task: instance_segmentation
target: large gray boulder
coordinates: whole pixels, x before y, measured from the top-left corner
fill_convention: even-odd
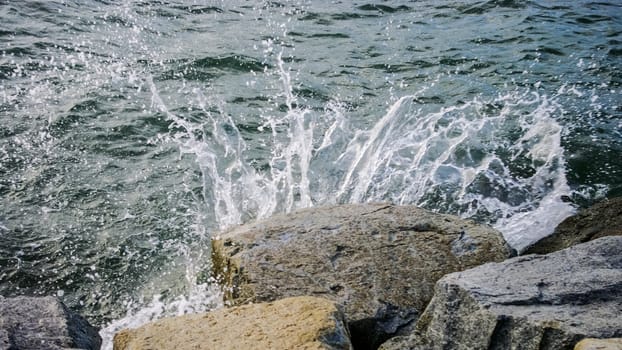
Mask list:
[[[491,263],[469,270],[447,275],[437,283],[434,298],[418,321],[412,334],[383,345],[380,349],[480,349],[571,350],[578,341],[586,337],[601,338],[622,337],[622,236],[602,238],[546,255],[531,255],[510,259],[501,263]]]
[[[101,345],[101,339],[96,328],[90,325],[85,319],[69,310],[61,301],[54,297],[23,297],[5,298],[0,296],[0,349],[18,350],[22,349],[35,350],[85,349],[92,350],[99,349]]]
[[[535,243],[526,249],[523,254],[545,254],[570,247],[574,245],[607,236],[622,235],[622,197],[618,197],[605,200],[581,211],[577,214],[567,218],[559,224],[551,235],[546,237]]]
[[[387,338],[407,332],[432,298],[435,282],[447,273],[459,271],[491,261],[501,261],[511,256],[511,251],[498,231],[454,216],[437,214],[412,206],[397,206],[386,204],[363,204],[312,208],[237,227],[223,233],[212,241],[212,258],[215,277],[224,287],[225,302],[229,304],[270,301],[292,296],[309,295],[322,296],[343,305],[346,318],[349,322],[354,347],[358,349],[374,349]]]

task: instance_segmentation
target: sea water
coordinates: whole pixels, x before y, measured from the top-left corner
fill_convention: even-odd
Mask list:
[[[168,315],[208,310],[221,306],[217,288],[209,278],[209,243],[211,235],[230,226],[310,206],[342,203],[387,202],[418,205],[437,212],[454,214],[496,227],[519,250],[552,231],[559,222],[579,209],[605,197],[622,195],[622,97],[622,5],[615,1],[205,1],[178,0],[0,1],[0,291],[2,295],[56,295],[101,328],[108,349],[114,331]]]

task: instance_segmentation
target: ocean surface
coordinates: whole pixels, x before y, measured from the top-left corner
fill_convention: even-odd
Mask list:
[[[495,226],[518,249],[547,234],[568,215],[605,197],[622,195],[622,3],[616,0],[530,1],[274,1],[108,0],[54,1],[0,0],[0,295],[56,295],[101,328],[108,349],[112,332],[159,317],[220,307],[218,290],[209,279],[209,243],[211,235],[229,226],[296,209],[334,203],[388,202],[419,205],[437,212],[451,213]]]

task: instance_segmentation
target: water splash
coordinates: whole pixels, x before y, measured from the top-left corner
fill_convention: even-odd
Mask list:
[[[520,251],[530,243],[552,232],[556,224],[574,212],[574,208],[561,200],[571,192],[565,177],[565,164],[561,142],[561,126],[553,119],[561,110],[561,106],[552,100],[535,92],[526,91],[507,94],[488,101],[476,98],[459,106],[441,107],[438,112],[426,112],[417,102],[417,96],[404,96],[396,102],[371,130],[358,133],[337,160],[338,166],[347,169],[337,192],[338,202],[356,202],[388,200],[400,204],[417,204],[437,211],[448,212],[494,225],[503,232],[509,243]]]
[[[577,65],[587,74],[574,76],[573,70],[557,71],[566,64],[536,64],[547,55],[515,61],[514,54],[485,58],[490,52],[466,43],[485,42],[500,30],[476,31],[478,38],[455,32],[449,38],[429,30],[426,11],[414,11],[393,24],[395,14],[363,16],[336,8],[320,10],[292,3],[244,7],[223,2],[209,18],[205,9],[146,2],[124,1],[120,4],[81,7],[106,9],[93,13],[93,22],[78,23],[81,34],[64,36],[67,21],[62,20],[57,34],[50,36],[47,24],[45,37],[64,37],[35,58],[5,58],[0,77],[11,81],[0,85],[0,100],[11,128],[2,130],[15,143],[3,145],[1,159],[26,165],[20,190],[40,188],[36,184],[50,184],[40,192],[52,198],[55,188],[75,187],[86,194],[54,201],[34,195],[44,219],[54,216],[85,228],[62,232],[62,239],[84,237],[84,246],[107,254],[88,257],[76,247],[69,246],[74,261],[105,262],[96,268],[104,276],[96,285],[83,282],[84,294],[91,294],[84,309],[100,316],[126,307],[127,316],[113,322],[102,331],[108,341],[117,328],[137,325],[163,316],[218,308],[217,290],[200,278],[206,268],[210,233],[243,222],[314,205],[382,201],[423,206],[434,211],[452,213],[496,226],[519,249],[545,234],[575,209],[561,199],[568,194],[596,198],[605,194],[608,188],[583,179],[575,180],[573,193],[566,181],[566,160],[559,136],[593,122],[599,116],[612,139],[598,139],[599,131],[586,132],[592,144],[604,145],[620,137],[615,88],[588,83],[592,71],[608,83],[615,66],[592,56],[593,63]],[[154,283],[152,290],[111,293],[132,278],[118,277],[116,269],[105,278],[106,267],[132,272]],[[133,140],[143,138],[142,126],[162,134],[151,144],[173,146],[170,159],[155,151],[146,157],[144,145],[130,147]],[[233,100],[246,78],[254,96],[267,99],[244,113],[259,115],[246,118]],[[189,268],[162,283],[154,255],[170,257]],[[368,30],[386,19],[388,24],[381,32],[386,40],[367,46]],[[311,102],[296,91],[313,84],[329,86],[317,90],[325,95]],[[236,32],[240,18],[252,18],[258,32]],[[85,163],[54,175],[51,163],[64,161]],[[166,172],[177,151],[190,169]],[[89,168],[77,186],[66,186],[66,178]],[[521,42],[522,35],[510,43],[531,53],[530,41]],[[440,103],[428,97],[433,85],[440,86]],[[161,190],[162,182],[175,176],[179,185]],[[197,217],[197,227],[188,229],[188,220],[179,220],[183,215]],[[350,24],[351,33],[323,37]],[[85,206],[92,206],[87,220],[76,222]],[[10,231],[15,225],[2,218],[0,231]],[[143,196],[147,174],[154,194]],[[135,179],[132,187],[122,181],[129,171]],[[197,168],[200,182],[186,181]],[[522,82],[505,86],[498,82],[518,78]],[[75,142],[82,134],[99,142]],[[372,17],[369,27],[352,21]],[[166,283],[185,285],[169,293]],[[465,57],[443,57],[452,54],[457,47]],[[111,197],[119,207],[103,208]],[[33,131],[18,135],[27,122]],[[180,22],[198,31],[180,30]],[[173,193],[185,199],[165,201]],[[117,306],[118,296],[132,300]],[[144,221],[157,221],[161,221],[145,229]],[[556,82],[567,80],[556,94]],[[114,154],[119,149],[137,157]],[[436,49],[420,53],[425,44]],[[615,183],[615,172],[604,182]],[[547,78],[542,87],[532,81]],[[453,72],[434,77],[447,68]],[[69,285],[64,297],[73,296]],[[138,210],[141,205],[158,210]],[[90,26],[101,35],[90,35]],[[548,74],[532,74],[540,68]],[[73,278],[83,273],[76,267]],[[194,203],[184,201],[191,193]],[[386,112],[376,108],[386,103]],[[608,170],[595,167],[600,175]],[[413,14],[422,21],[414,24]]]
[[[222,307],[222,296],[218,288],[213,285],[211,287],[206,284],[195,285],[190,292],[185,295],[181,295],[171,301],[166,300],[162,295],[155,295],[150,302],[139,300],[135,302],[129,302],[124,305],[125,309],[128,310],[126,316],[111,322],[99,331],[102,339],[102,350],[113,350],[113,338],[116,333],[124,329],[139,327],[149,322],[165,317],[169,317],[180,316],[186,314],[204,312],[217,308]]]
[[[264,115],[252,141],[263,144],[270,152],[263,165],[256,168],[252,150],[242,137],[242,133],[222,102],[213,105],[197,88],[194,92],[207,121],[193,123],[169,113],[158,96],[156,86],[151,82],[155,104],[183,131],[174,135],[183,153],[194,154],[203,175],[204,199],[220,229],[250,220],[314,205],[387,201],[399,204],[415,204],[440,212],[452,213],[493,225],[502,231],[510,243],[520,250],[533,241],[550,233],[555,225],[575,210],[561,199],[571,193],[565,177],[565,163],[561,141],[562,128],[554,118],[563,111],[555,99],[528,89],[518,90],[493,98],[475,97],[470,101],[453,106],[440,106],[422,102],[421,96],[426,89],[397,99],[370,130],[356,128],[347,121],[355,118],[337,100],[330,101],[321,112],[297,106],[297,98],[292,92],[292,81],[280,54],[276,57],[286,108],[281,114]]]

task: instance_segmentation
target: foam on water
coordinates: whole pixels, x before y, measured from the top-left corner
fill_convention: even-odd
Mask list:
[[[126,311],[125,316],[116,319],[103,326],[99,332],[102,339],[102,350],[113,350],[113,337],[120,330],[139,327],[149,322],[166,317],[180,316],[185,314],[206,312],[223,306],[223,299],[221,290],[212,277],[204,277],[205,262],[209,259],[209,244],[210,238],[203,225],[204,215],[200,211],[189,214],[196,218],[195,222],[190,229],[192,230],[192,242],[174,242],[175,247],[183,265],[183,280],[173,276],[174,282],[184,284],[183,292],[173,296],[156,293],[143,293],[138,299],[125,301],[122,306]],[[145,301],[145,295],[152,294],[151,299]],[[175,268],[172,273],[180,273]],[[171,113],[170,118],[176,118]],[[157,99],[157,93],[153,97]],[[156,291],[160,290],[156,285]],[[164,108],[161,104],[159,108]]]
[[[213,285],[202,284],[196,285],[185,295],[180,295],[172,301],[162,301],[165,299],[160,295],[155,295],[150,302],[139,300],[133,303],[126,303],[124,306],[128,311],[126,316],[117,320],[112,321],[100,330],[100,335],[103,341],[102,346],[102,350],[113,350],[113,345],[112,341],[115,334],[121,330],[131,328],[137,328],[149,322],[165,317],[172,317],[192,313],[206,312],[215,308],[222,307],[222,296],[218,288]]]

